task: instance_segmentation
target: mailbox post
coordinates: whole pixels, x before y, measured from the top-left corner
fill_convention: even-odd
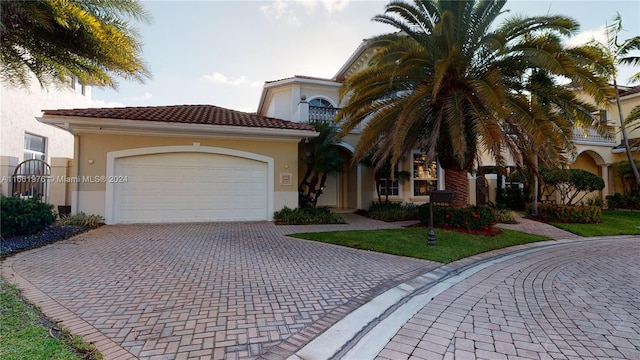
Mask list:
[[[429,222],[428,239],[428,245],[436,245],[436,240],[435,231],[433,225],[433,205],[434,203],[450,205],[455,199],[455,192],[450,190],[435,190],[430,192],[430,198],[429,202],[430,206]]]

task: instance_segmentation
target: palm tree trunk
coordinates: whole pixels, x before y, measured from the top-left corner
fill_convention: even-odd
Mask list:
[[[468,201],[469,185],[467,175],[469,171],[457,168],[450,168],[445,170],[445,187],[446,189],[455,191],[455,199],[451,206],[456,207],[465,207],[468,205]]]
[[[624,117],[622,111],[618,89],[617,84],[615,77],[613,79],[613,83],[616,96],[616,104],[618,109],[618,113],[620,121],[623,144],[625,148],[627,156],[635,178],[636,184],[640,184],[640,174],[638,170],[632,155],[631,152],[624,122]]]

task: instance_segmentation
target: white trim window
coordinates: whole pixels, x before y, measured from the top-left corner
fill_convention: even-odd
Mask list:
[[[27,133],[25,133],[24,156],[23,160],[37,159],[41,160],[46,161],[46,138],[39,136]]]
[[[428,161],[426,157],[422,152],[414,151],[411,155],[412,163],[411,161],[412,191],[413,196],[428,196],[432,190],[437,190],[438,172],[437,161]]]
[[[379,184],[380,187],[379,192],[381,196],[387,196],[387,195],[386,192],[387,180],[389,183],[389,194],[388,196],[393,197],[399,197],[401,191],[399,182],[397,178],[394,180],[385,178],[381,178]],[[400,163],[395,166],[394,172],[398,173],[400,168]]]

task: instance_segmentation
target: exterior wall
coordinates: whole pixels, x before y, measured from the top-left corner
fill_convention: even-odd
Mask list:
[[[194,142],[203,146],[233,149],[263,155],[274,159],[274,210],[279,210],[286,206],[293,208],[297,207],[298,159],[298,144],[294,142],[282,142],[251,140],[214,139],[167,137],[109,135],[92,134],[80,134],[76,139],[76,153],[69,172],[71,177],[94,177],[107,175],[107,152],[139,148],[170,146],[192,146]],[[79,181],[75,183],[68,183],[68,193],[72,195],[72,212],[82,211],[86,213],[105,215],[105,208],[106,184],[101,182],[93,183]],[[291,174],[291,185],[280,185],[280,177],[284,174]]]
[[[81,86],[76,83],[76,89],[51,86],[46,89],[42,88],[34,76],[28,88],[16,87],[5,82],[1,82],[0,113],[0,157],[11,157],[17,159],[18,163],[24,160],[24,134],[29,133],[46,138],[46,162],[50,163],[52,158],[58,157],[69,158],[73,157],[73,136],[68,132],[52,126],[38,122],[35,117],[41,117],[43,109],[80,108],[91,107],[90,87],[85,88],[85,95],[80,93]],[[2,177],[6,174],[12,174],[16,164],[8,165],[9,161],[2,161]],[[3,195],[7,195],[10,187],[7,183],[2,183],[1,190]]]

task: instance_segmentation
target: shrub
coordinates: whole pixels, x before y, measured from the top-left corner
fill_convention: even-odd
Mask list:
[[[370,218],[387,222],[410,220],[417,220],[417,205],[407,203],[407,204],[387,202],[377,203],[379,202],[373,202],[367,211],[368,215]]]
[[[515,219],[515,215],[513,211],[506,209],[491,209],[492,212],[496,223],[512,224],[516,224],[517,222]]]
[[[82,212],[72,215],[67,215],[58,220],[58,224],[66,226],[79,226],[90,229],[94,229],[104,225],[104,218],[99,215],[87,215]]]
[[[53,206],[49,204],[41,202],[36,198],[23,199],[16,197],[6,197],[2,196],[0,199],[1,236],[6,237],[14,235],[28,235],[38,232],[54,222],[55,216],[52,210]]]
[[[618,193],[613,194],[615,195],[606,196],[606,198],[609,209],[625,209],[640,210],[640,193],[626,192],[624,194]]]
[[[485,206],[470,206],[463,208],[458,208],[433,206],[433,219],[435,227],[473,229],[486,229],[494,225],[496,221],[491,209]],[[429,224],[429,204],[419,206],[418,217],[421,222],[427,225]]]
[[[544,192],[549,193],[558,192],[562,203],[568,205],[572,205],[578,203],[588,194],[594,191],[602,190],[605,186],[604,180],[599,176],[593,173],[579,169],[541,168],[541,174],[546,187]]]
[[[345,223],[343,217],[330,211],[329,209],[321,207],[312,207],[291,209],[285,206],[283,209],[274,213],[274,218],[278,224],[291,225],[320,224],[341,224]]]
[[[579,223],[599,223],[601,218],[601,208],[597,206],[581,205],[574,206],[550,204],[538,204],[538,220],[545,222]],[[527,210],[531,214],[531,205],[529,205]]]

